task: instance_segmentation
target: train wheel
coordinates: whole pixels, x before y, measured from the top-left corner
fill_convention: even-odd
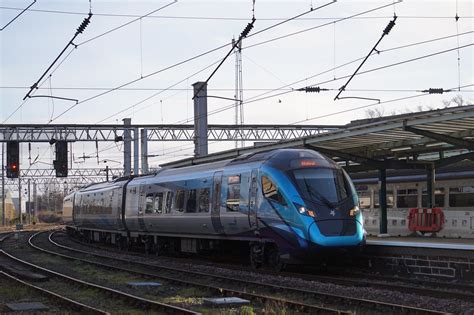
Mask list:
[[[266,250],[266,263],[269,268],[275,271],[280,271],[284,269],[285,265],[281,260],[280,256],[280,252],[277,245],[273,244],[271,246],[270,244]]]
[[[264,260],[264,248],[263,244],[257,243],[251,243],[250,246],[250,263],[252,267],[252,268],[256,269],[260,268],[263,264]]]

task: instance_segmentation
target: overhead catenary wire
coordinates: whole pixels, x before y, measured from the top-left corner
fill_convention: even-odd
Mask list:
[[[72,38],[65,47],[51,64],[35,83],[31,86],[29,91],[25,96],[23,99],[24,100],[28,98],[33,90],[37,87],[39,82],[44,78],[49,71],[60,58],[70,45],[73,45],[73,42],[77,36],[83,32],[90,22],[91,16],[92,18],[92,13],[89,13],[88,17],[83,20],[83,21],[77,29],[73,37]]]
[[[394,15],[393,20],[391,20],[382,33],[381,37],[379,39],[375,45],[373,46],[371,50],[356,69],[354,73],[349,78],[345,84],[339,89],[339,91],[335,97],[334,100],[336,100],[340,99],[340,95],[345,89],[350,82],[357,73],[372,54],[375,51],[377,51],[377,47],[384,37],[388,35],[393,27],[395,26],[395,22],[398,16]]]
[[[111,115],[97,122],[96,124],[98,124],[102,122],[118,115],[124,112],[129,109],[130,109],[147,101],[161,94],[166,91],[167,91],[194,76],[206,70],[219,62],[219,60],[218,60],[190,75],[184,79],[181,80],[160,91],[149,96],[127,107],[126,108],[114,113]]]
[[[344,113],[355,111],[357,110],[384,104],[387,104],[404,100],[412,99],[426,96],[431,95],[433,94],[429,93],[422,93],[424,94],[419,94],[403,97],[387,100],[384,101],[361,106],[355,107],[348,109],[330,113],[322,115],[316,116],[302,120],[297,121],[290,124],[291,125],[293,125],[305,122],[314,120],[328,117],[338,115]],[[453,87],[455,88],[450,88],[445,91],[453,92],[458,87]],[[474,86],[474,84],[468,84],[470,85],[465,85],[460,88],[463,88],[470,87]]]
[[[458,35],[457,38],[457,44],[459,48],[459,25],[458,4],[458,0],[456,0],[456,13],[455,17],[456,27],[456,31]],[[457,54],[457,58],[458,74],[458,86],[462,85],[461,84],[461,70],[460,53],[458,48]],[[460,88],[459,89],[460,91]]]
[[[163,9],[168,7],[177,2],[177,0],[174,0],[174,1],[165,5],[146,14],[138,17],[135,19],[120,25],[100,34],[77,44],[77,46],[81,46],[92,41],[102,37],[113,32],[140,20]]]
[[[222,45],[202,53],[189,58],[153,72],[136,79],[127,82],[121,85],[111,89],[85,99],[80,101],[76,104],[72,105],[57,116],[53,118],[53,121],[57,119],[65,114],[74,108],[78,105],[92,100],[110,93],[117,90],[145,79],[160,73],[176,67],[214,52],[224,48],[229,45],[229,43]],[[307,13],[312,12],[317,9],[313,9],[313,11],[307,11]],[[277,27],[283,23],[277,23]],[[273,28],[271,27],[267,27],[266,30]],[[251,33],[248,37],[252,36]]]
[[[286,38],[297,35],[324,27],[331,25],[334,23],[339,23],[348,20],[373,12],[395,5],[391,3],[383,5],[367,10],[345,17],[329,22],[312,27],[307,28],[297,31],[283,35],[279,36],[257,43],[244,47],[242,47],[243,50],[255,47]],[[401,2],[403,0],[397,0],[396,4]]]
[[[361,75],[369,73],[412,62],[432,57],[446,53],[454,51],[458,48],[457,47],[452,48],[428,54],[401,61],[378,67],[359,72],[355,75]],[[259,95],[243,101],[243,105],[256,102],[275,97],[288,94],[297,91],[297,89],[291,89],[293,90],[285,91],[281,92],[267,96],[262,96],[270,92]],[[318,86],[324,84],[333,82],[339,80],[345,79],[350,77],[352,75],[345,75],[338,78],[332,79],[327,80],[316,83],[310,86]],[[231,109],[235,106],[233,104],[224,106],[208,113],[208,117],[209,116]],[[311,77],[315,77],[322,74],[327,73],[332,71],[332,69],[329,69]],[[460,46],[459,49],[466,48],[474,45],[473,43],[462,46]],[[307,78],[294,82],[288,86],[296,84],[298,82],[303,82],[309,79]],[[178,123],[183,121],[187,122],[191,120],[189,118],[179,121]],[[275,89],[274,91],[279,91],[279,89]]]
[[[227,54],[216,68],[206,80],[197,90],[194,94],[193,99],[197,96],[202,89],[209,81],[212,77],[217,71],[223,63],[234,50],[237,47],[241,47],[241,43],[243,39],[248,37],[257,35],[264,32],[279,26],[283,24],[299,18],[307,14],[312,12],[323,8],[336,2],[335,0],[333,1],[322,5],[316,8],[311,7],[311,9],[307,11],[287,19],[278,23],[274,24],[256,32],[249,36],[249,32],[251,31],[256,20],[255,17],[254,10],[255,2],[253,2],[253,11],[252,9],[253,15],[251,21],[242,32],[237,40],[232,42],[231,48]]]
[[[189,20],[208,20],[231,21],[244,21],[249,19],[247,17],[217,16],[189,16],[167,15],[146,16],[150,19],[166,19]],[[29,12],[54,14],[73,15],[87,15],[87,12],[70,11],[60,10],[32,9],[28,9]],[[398,15],[399,18],[408,19],[452,19],[452,15],[438,15],[434,16],[422,15]],[[124,18],[125,17],[134,18],[139,17],[142,15],[134,14],[104,13],[95,13],[95,16]],[[323,20],[335,20],[341,18],[336,16],[328,16],[324,17],[309,17],[298,19],[302,21]],[[384,16],[377,16],[357,17],[356,19],[370,20],[379,19],[386,19],[392,16],[382,15]],[[286,20],[288,17],[260,17],[259,20],[264,21],[275,21]],[[13,10],[20,11],[24,10],[23,8],[4,6],[0,6],[0,9],[7,10]],[[474,16],[463,16],[464,19],[472,19]]]
[[[121,85],[111,89],[85,99],[78,102],[78,103],[71,106],[65,110],[53,119],[53,121],[59,118],[74,108],[78,105],[87,102],[115,91],[150,77],[181,65],[209,54],[213,52],[217,51],[229,45],[228,43],[207,51],[171,65],[148,74],[140,78],[135,79],[127,82]],[[347,20],[353,17],[358,16],[379,10],[387,7],[393,5],[392,3],[381,6],[368,10],[363,11],[359,13],[343,18],[334,22],[339,22]],[[323,26],[316,26],[318,27],[313,27],[297,32],[292,33],[262,42],[263,43],[271,42],[277,40],[285,38],[318,28]],[[246,48],[254,47],[261,44],[255,44],[253,45]],[[251,33],[248,37],[252,37]],[[397,1],[400,2],[401,0]]]
[[[101,37],[112,32],[132,23],[137,20],[134,20],[134,21],[123,24],[113,29],[99,35],[84,42],[80,43],[80,45],[81,45]],[[52,75],[69,57],[75,49],[77,49],[78,45],[74,44],[71,39],[71,43],[73,47],[70,51],[62,60],[50,73]],[[22,103],[1,123],[4,123],[10,119],[19,109],[23,107],[26,102],[25,98]],[[145,16],[149,16],[154,13],[176,2],[177,0],[174,1],[174,2],[164,6],[145,15],[140,16],[138,16],[142,18]],[[89,14],[92,14],[92,5],[90,1],[89,2],[90,6],[89,7]],[[41,83],[37,84],[35,88],[38,89],[46,80]],[[77,104],[79,102],[76,102],[76,106]]]
[[[24,13],[32,6],[36,3],[36,0],[32,0],[34,1],[26,7],[27,8],[22,9],[20,13],[19,13],[7,23],[4,27],[0,28],[0,31],[2,31],[8,27],[11,24]]]
[[[194,96],[192,97],[193,101],[198,95],[203,88],[205,86],[206,86],[209,81],[217,71],[220,67],[230,55],[238,45],[239,45],[243,38],[245,38],[249,33],[253,27],[256,20],[253,16],[252,19],[250,23],[248,23],[246,27],[242,32],[239,37],[237,41],[233,42],[231,49],[230,49],[226,55],[220,62],[214,70],[204,82],[204,83],[200,85],[198,89],[194,92]]]
[[[381,49],[377,52],[373,52],[373,54],[380,54],[384,52],[387,52],[434,42],[474,33],[474,31],[467,31],[462,33],[440,37],[399,46],[392,47],[385,49]],[[55,87],[55,90],[109,90],[114,88],[112,87],[86,87],[71,86],[69,87]],[[168,90],[172,91],[177,90],[194,90],[191,88],[186,89],[166,88],[159,88],[144,87],[140,88],[122,88],[123,91],[151,91]],[[287,86],[300,82],[291,83],[287,85],[279,78],[272,73],[257,64],[247,56],[243,56],[255,64]],[[330,71],[343,67],[363,59],[365,57],[361,57],[338,66],[334,66]],[[276,88],[245,88],[244,91],[274,91]],[[236,88],[208,88],[208,91],[234,91]],[[0,89],[21,89],[28,88],[27,86],[0,86]],[[50,89],[38,86],[37,90],[46,89]],[[347,91],[358,91],[355,89],[347,89]],[[54,73],[55,69],[50,73]],[[303,80],[309,79],[307,77]],[[283,88],[279,88],[280,91]]]

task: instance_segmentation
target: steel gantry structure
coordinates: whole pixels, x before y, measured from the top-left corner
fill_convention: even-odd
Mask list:
[[[195,125],[171,124],[131,124],[129,119],[124,119],[124,124],[103,124],[99,125],[83,124],[6,124],[0,125],[0,142],[15,141],[26,143],[47,143],[52,144],[58,141],[66,141],[70,143],[79,142],[123,142],[129,145],[133,142],[134,154],[134,174],[138,174],[138,159],[139,143],[141,147],[142,173],[149,173],[147,159],[147,142],[163,142],[196,141]],[[209,125],[207,129],[207,136],[209,141],[249,141],[274,142],[304,137],[337,130],[342,126],[336,125],[263,125],[259,124],[243,125],[223,125]],[[61,179],[60,183],[72,184],[98,182],[126,175],[126,168],[107,168],[77,169],[71,168],[67,178]],[[55,179],[54,169],[41,169],[25,168],[20,170],[20,181],[25,184],[29,178],[38,183],[48,184]],[[124,152],[124,161],[130,161],[131,153],[130,148],[128,152]],[[17,181],[6,179],[5,184],[10,185]]]
[[[52,142],[56,140],[64,140],[69,142],[90,141],[123,141],[125,130],[147,130],[147,141],[194,141],[194,125],[177,125],[173,124],[151,125],[135,124],[125,125],[109,124],[97,125],[75,124],[64,125],[40,124],[30,124],[26,125],[16,124],[5,124],[0,126],[0,142],[10,141],[31,142]],[[276,141],[299,138],[336,130],[343,126],[337,125],[263,125],[254,124],[250,125],[208,125],[208,140],[213,141]]]

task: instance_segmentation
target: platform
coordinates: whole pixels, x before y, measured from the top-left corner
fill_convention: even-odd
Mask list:
[[[461,250],[470,250],[474,251],[474,239],[470,239],[462,238],[464,239],[444,238],[416,237],[383,237],[369,236],[367,239],[367,245],[372,246],[372,245],[381,246],[404,247],[429,248],[438,249]]]
[[[394,273],[407,275],[430,276],[455,279],[465,281],[474,281],[474,239],[454,239],[422,237],[383,237],[369,236],[367,240],[367,246],[363,249],[365,266],[383,272],[390,270]]]

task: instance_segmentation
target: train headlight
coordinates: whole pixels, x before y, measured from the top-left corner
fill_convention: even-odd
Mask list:
[[[317,216],[316,215],[315,211],[310,210],[306,208],[303,206],[297,206],[298,212],[301,214],[313,217],[313,218]]]
[[[360,213],[360,210],[358,206],[355,206],[355,207],[351,209],[349,214],[351,215],[349,216],[355,216]]]

